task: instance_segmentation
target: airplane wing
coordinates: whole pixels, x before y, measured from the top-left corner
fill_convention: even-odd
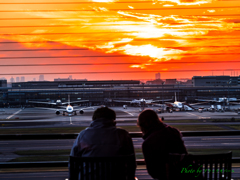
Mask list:
[[[232,104],[239,105],[240,103],[234,102],[229,102],[229,104]]]
[[[131,103],[133,101],[129,101],[117,100],[112,100],[115,102],[122,102]]]
[[[200,101],[213,102],[217,102],[217,100],[213,100],[201,99],[196,99],[194,100]]]
[[[172,99],[164,99],[162,100],[153,100],[150,102],[156,102],[169,101],[174,100]]]
[[[87,107],[85,108],[75,109],[73,109],[77,111],[80,110],[93,109],[94,111],[95,107]],[[98,107],[99,107],[99,106],[98,105]]]
[[[90,100],[81,100],[79,101],[71,101],[70,104],[73,103],[88,102]],[[69,104],[69,102],[65,102],[61,104],[65,105],[63,104]]]
[[[56,103],[46,102],[32,101],[27,101],[30,103],[34,103],[45,104],[49,104],[56,105]]]
[[[201,104],[208,103],[208,101],[206,102],[194,103],[188,105],[197,105]]]
[[[57,110],[67,110],[64,108],[51,108],[39,107],[35,107],[33,108],[40,109],[44,109],[56,111]]]

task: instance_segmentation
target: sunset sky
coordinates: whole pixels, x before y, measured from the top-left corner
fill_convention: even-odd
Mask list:
[[[210,75],[240,75],[240,0],[154,0],[150,1],[122,0],[38,0],[34,1],[28,0],[0,0],[0,78],[4,77],[8,80],[12,77],[25,76],[26,80],[38,79],[39,74],[45,74],[45,80],[52,80],[57,77],[66,78],[72,74],[74,79],[102,80],[141,79],[155,79],[155,72],[161,72],[162,79],[171,78],[190,78],[195,75],[201,76]],[[38,73],[35,75],[11,75],[19,73]],[[4,65],[29,65],[27,66],[2,66]],[[47,73],[67,73],[65,74],[55,74],[47,75]],[[59,64],[54,66],[45,64]],[[28,66],[33,64],[39,66]],[[83,74],[73,74],[79,72]]]

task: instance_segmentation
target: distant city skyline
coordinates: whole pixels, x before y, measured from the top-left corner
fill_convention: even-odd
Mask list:
[[[16,82],[16,78],[19,77],[20,79],[19,83],[20,82],[34,81],[38,81],[42,78],[44,78],[44,81],[62,81],[67,80],[65,81],[72,80],[80,80],[84,81],[89,80],[87,81],[98,80],[113,80],[111,79],[96,79],[79,78],[75,78],[78,76],[69,75],[62,78],[58,77],[54,77],[52,80],[51,78],[47,79],[46,77],[49,77],[43,74],[40,79],[40,75],[38,76],[32,76],[28,77],[28,75],[25,79],[25,76],[20,76],[22,77],[17,76],[13,76],[9,79],[8,79],[4,77],[0,78],[1,79],[5,78],[8,82],[8,83],[11,82],[11,79],[15,81],[13,82]],[[193,76],[191,77],[186,77],[180,78],[182,77],[165,78],[161,76],[162,75],[160,72],[160,76],[157,74],[159,73],[154,73],[152,77],[148,78],[139,78],[133,79],[125,78],[127,79],[120,78],[115,80],[138,80],[145,81],[157,79],[158,77],[161,77],[158,79],[164,79],[162,80],[169,79],[177,79],[183,81],[187,80],[188,79],[192,79]],[[224,75],[222,74],[216,74],[212,73],[205,76],[228,76],[235,77],[237,76],[240,77],[240,75],[237,75],[239,74],[235,72],[235,73],[226,74],[226,72]],[[195,76],[200,76],[198,75],[193,75]],[[203,74],[202,76],[204,76]]]

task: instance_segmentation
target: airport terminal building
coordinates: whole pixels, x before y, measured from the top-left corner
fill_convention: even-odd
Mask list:
[[[0,87],[0,107],[33,105],[27,101],[36,101],[53,102],[57,100],[68,101],[68,94],[70,97],[71,101],[86,100],[90,101],[82,105],[98,105],[105,104],[111,106],[122,105],[122,103],[113,102],[114,99],[120,100],[145,99],[161,100],[164,99],[171,99],[175,100],[175,93],[178,101],[195,102],[197,98],[206,99],[212,99],[222,97],[234,97],[240,99],[240,86],[234,86],[232,83],[227,86],[190,86],[178,84],[146,84],[142,83],[138,80],[120,80],[98,81],[36,81],[12,83],[12,87]]]

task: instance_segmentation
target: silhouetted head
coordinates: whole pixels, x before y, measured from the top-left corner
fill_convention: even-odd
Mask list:
[[[93,114],[92,119],[93,121],[97,119],[103,118],[111,120],[115,121],[114,120],[116,119],[116,115],[115,111],[107,107],[101,107],[97,109],[96,109]]]
[[[148,109],[147,109],[140,113],[140,114],[138,118],[137,124],[140,126],[141,130],[143,133],[144,134],[150,130],[151,129],[157,126],[163,122],[159,119],[159,118],[155,111]]]

